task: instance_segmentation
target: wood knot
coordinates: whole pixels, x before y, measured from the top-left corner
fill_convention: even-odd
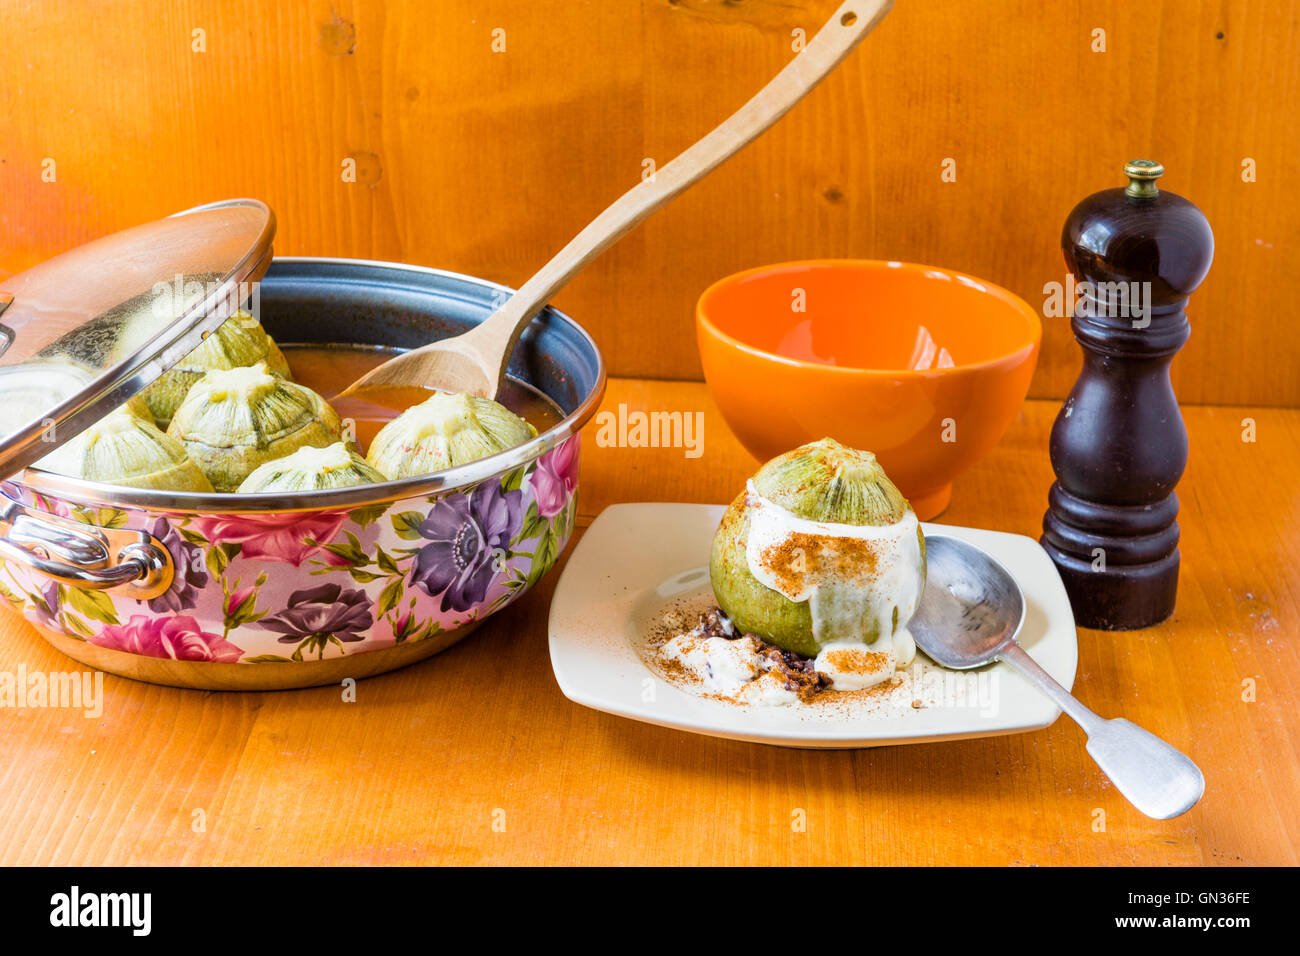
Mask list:
[[[357,151],[346,155],[344,166],[344,181],[374,187],[381,180],[383,173],[382,164],[378,155],[370,152]]]
[[[355,26],[352,22],[342,18],[335,14],[332,19],[321,25],[319,35],[319,44],[324,51],[331,55],[350,55],[354,53],[356,41],[356,31]]]

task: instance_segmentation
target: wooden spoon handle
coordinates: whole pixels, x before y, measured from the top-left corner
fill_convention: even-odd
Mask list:
[[[726,121],[606,208],[528,281],[491,317],[463,336],[481,356],[501,356],[502,373],[517,340],[533,316],[584,267],[638,223],[717,167],[777,121],[836,67],[889,12],[894,0],[847,0],[800,53],[758,93]]]

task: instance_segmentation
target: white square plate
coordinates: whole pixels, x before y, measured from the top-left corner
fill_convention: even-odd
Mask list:
[[[549,618],[549,644],[553,671],[564,695],[579,704],[624,717],[696,733],[778,745],[812,748],[855,748],[1015,733],[1047,727],[1061,714],[1058,707],[1003,663],[963,673],[942,669],[920,654],[895,691],[846,706],[795,705],[786,707],[745,706],[700,696],[660,679],[635,648],[669,607],[710,593],[707,568],[712,538],[725,507],[674,503],[639,503],[610,506],[598,516],[577,544],[558,583]],[[985,550],[1009,570],[1025,594],[1026,618],[1019,640],[1031,656],[1066,688],[1072,687],[1077,663],[1076,629],[1067,596],[1054,564],[1036,541],[1021,535],[924,523],[924,532],[960,538]]]

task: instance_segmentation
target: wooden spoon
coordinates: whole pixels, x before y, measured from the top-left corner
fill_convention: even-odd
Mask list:
[[[772,125],[811,90],[886,16],[894,0],[848,0],[780,73],[730,118],[606,208],[490,317],[470,330],[391,358],[356,381],[337,398],[378,390],[420,388],[469,393],[495,399],[517,339],[537,312],[585,266],[636,225],[714,169]]]

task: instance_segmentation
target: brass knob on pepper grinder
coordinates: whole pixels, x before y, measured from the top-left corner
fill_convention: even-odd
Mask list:
[[[1194,204],[1155,185],[1164,167],[1146,159],[1125,164],[1129,185],[1097,192],[1080,202],[1067,218],[1062,235],[1064,256],[1078,295],[1071,328],[1083,351],[1083,369],[1052,428],[1049,453],[1057,480],[1050,490],[1041,543],[1059,568],[1079,626],[1116,631],[1147,627],[1167,619],[1174,610],[1179,569],[1178,499],[1174,491],[1188,460],[1187,435],[1169,377],[1170,362],[1191,334],[1184,304],[1207,274],[1213,255],[1213,235],[1206,217]]]

